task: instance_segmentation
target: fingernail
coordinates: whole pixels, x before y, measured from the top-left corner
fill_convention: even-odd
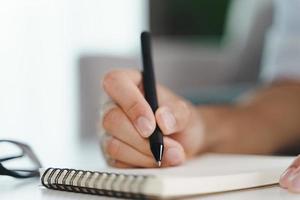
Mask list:
[[[292,190],[296,192],[300,192],[300,172],[298,171],[296,175],[295,173],[292,179],[291,184],[290,186]]]
[[[288,183],[290,179],[294,174],[293,174],[295,170],[295,168],[289,168],[281,175],[280,180],[280,182],[284,184],[285,185]]]
[[[152,133],[153,132],[155,127],[153,125],[147,118],[142,116],[143,117],[140,117],[136,120],[135,125],[135,126],[143,137],[149,137]]]
[[[174,116],[171,112],[166,109],[166,110],[161,113],[161,115],[164,125],[168,132],[169,133],[170,133],[174,132],[176,125],[176,120]]]
[[[165,155],[166,162],[170,165],[178,165],[183,162],[183,156],[182,152],[177,148],[174,147],[170,148],[166,151],[164,157]]]

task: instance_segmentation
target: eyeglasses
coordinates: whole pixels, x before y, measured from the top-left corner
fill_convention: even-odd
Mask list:
[[[40,162],[37,157],[32,150],[29,145],[20,142],[9,140],[0,140],[0,175],[4,175],[13,177],[18,178],[23,178],[38,177],[39,175],[39,170],[42,166]],[[4,163],[8,163],[10,161],[14,160],[19,160],[22,158],[28,158],[32,165],[33,165],[32,169],[15,169],[10,167],[6,167],[5,168]]]

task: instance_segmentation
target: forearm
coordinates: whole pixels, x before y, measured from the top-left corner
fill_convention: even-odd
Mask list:
[[[250,101],[246,102],[241,102],[241,107],[246,109],[248,113],[252,112],[252,115],[257,116],[264,124],[265,130],[270,137],[270,142],[272,142],[272,147],[271,151],[276,152],[286,149],[295,145],[299,144],[300,138],[300,82],[292,81],[282,81],[280,82],[275,82],[272,86],[259,90]]]
[[[300,140],[300,83],[294,82],[282,82],[256,91],[250,98],[244,99],[236,104],[228,106],[198,106],[197,110],[203,121],[207,147],[205,151],[223,152],[230,153],[255,153],[266,154],[275,153],[287,147],[292,145]]]

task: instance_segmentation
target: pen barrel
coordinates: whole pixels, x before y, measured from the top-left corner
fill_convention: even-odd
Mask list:
[[[143,82],[145,98],[149,104],[154,114],[158,107],[157,96],[156,90],[155,75],[152,61],[151,42],[150,34],[146,32],[143,32],[141,36],[143,63]]]
[[[143,73],[142,71],[143,79],[143,83],[145,98],[154,113],[155,113],[158,107],[157,95],[156,90],[155,76],[154,69],[152,61],[151,42],[151,38],[149,33],[144,31],[141,35],[141,40],[143,63]],[[163,141],[163,135],[159,127],[156,125],[154,132],[150,135],[149,139],[150,143],[150,147],[153,155],[155,159],[159,164],[160,167],[160,165],[162,158],[164,148]]]

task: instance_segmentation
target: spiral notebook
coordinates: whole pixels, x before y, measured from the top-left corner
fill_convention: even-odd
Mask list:
[[[157,169],[117,169],[109,168],[97,171],[93,171],[64,168],[49,168],[41,170],[41,182],[46,188],[65,191],[117,197],[141,199],[148,199],[156,198],[165,199],[192,196],[213,193],[231,191],[277,184],[281,173],[288,166],[292,159],[291,157],[257,156],[223,155],[207,155],[194,160],[189,161],[184,165],[177,167]]]

